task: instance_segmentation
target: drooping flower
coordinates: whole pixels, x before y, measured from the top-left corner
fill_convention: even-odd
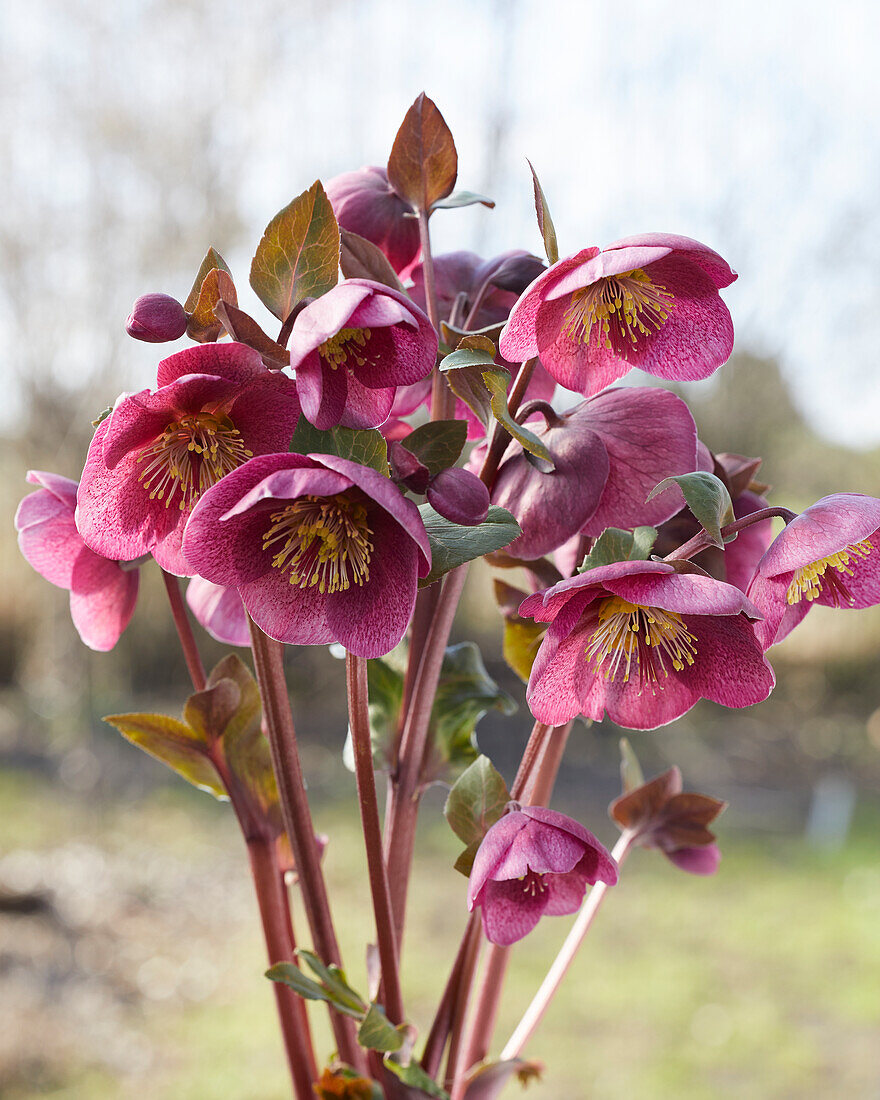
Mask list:
[[[613,885],[617,880],[617,864],[603,845],[577,821],[563,814],[538,806],[519,806],[514,802],[511,809],[488,830],[476,854],[468,885],[468,907],[470,911],[479,905],[485,934],[491,942],[504,946],[514,943],[533,929],[543,915],[563,915],[575,912],[581,905],[587,886],[600,881]]]
[[[89,449],[77,497],[77,525],[86,545],[101,555],[126,562],[151,552],[162,567],[180,576],[194,573],[180,550],[183,527],[199,495],[253,455],[275,452],[288,445],[300,412],[294,381],[265,368],[258,352],[240,343],[208,343],[184,350],[159,363],[157,390],[121,395],[110,416],[99,425]]]
[[[377,166],[368,166],[336,176],[326,182],[325,189],[340,226],[368,240],[380,248],[398,275],[410,267],[420,253],[420,235],[418,223],[411,205],[400,198],[391,186],[385,169]]]
[[[592,246],[556,263],[529,286],[515,305],[500,338],[499,351],[509,361],[522,361],[537,356],[559,384],[587,396],[597,393],[635,367],[665,379],[690,380],[706,378],[730,357],[733,341],[731,316],[717,291],[735,280],[736,275],[719,255],[701,243],[685,237],[655,233],[624,238],[601,250]]]
[[[414,607],[418,577],[428,574],[431,552],[419,511],[390,480],[370,468],[334,456],[287,454],[257,456],[229,474],[203,495],[187,523],[183,549],[199,574],[215,584],[237,588],[248,612],[267,635],[290,644],[324,644],[337,641],[358,656],[375,657],[387,653],[402,637]]]
[[[671,493],[646,502],[650,490],[666,476],[694,471],[697,460],[695,423],[685,403],[671,392],[651,388],[619,388],[608,390],[557,416],[547,412],[548,426],[529,425],[550,450],[556,467],[550,473],[540,471],[518,443],[512,442],[498,472],[491,500],[513,512],[523,530],[506,551],[514,556],[533,560],[557,548],[576,533],[597,536],[607,527],[629,528],[643,524],[655,525],[669,518],[678,506]]]
[[[764,519],[741,530],[735,539],[722,548],[712,546],[694,556],[691,560],[714,577],[732,584],[743,591],[747,590],[758,562],[772,541],[772,520]],[[714,472],[726,485],[731,496],[735,520],[769,507],[759,490],[765,490],[767,486],[755,485],[753,478],[762,460],[729,453],[711,454],[703,443],[698,443],[698,469]],[[653,549],[655,555],[664,557],[699,533],[702,527],[686,506],[659,527],[658,537]]]
[[[171,296],[159,293],[151,293],[140,297],[135,301],[125,327],[130,336],[141,341],[155,343],[172,341],[178,339],[187,331],[187,316],[183,306]]]
[[[792,519],[771,544],[759,562],[747,593],[765,619],[755,630],[765,649],[783,640],[816,603],[842,609],[861,609],[880,603],[880,499],[853,493],[841,493],[825,497]]]
[[[187,604],[200,625],[215,639],[225,644],[243,647],[249,646],[251,641],[246,611],[237,589],[214,584],[197,575],[189,581],[186,592]]]
[[[462,525],[472,526],[483,522],[487,517],[490,499],[488,490],[483,482],[471,471],[459,468],[450,468],[442,471],[430,481],[426,491],[427,500],[438,513],[452,522]]]
[[[290,366],[296,370],[296,381],[304,415],[316,427],[324,431],[339,425],[352,428],[373,428],[383,423],[390,414],[397,387],[414,384],[429,374],[435,364],[439,338],[425,314],[406,295],[365,279],[348,279],[308,305],[295,319],[290,342]]]
[[[74,521],[77,487],[76,481],[48,472],[28,471],[27,481],[42,487],[22,500],[16,513],[15,520],[20,549],[33,568],[54,585],[69,590],[71,618],[83,642],[96,651],[107,651],[113,648],[131,619],[138,594],[139,574],[138,568],[122,569],[117,561],[108,559],[92,551],[85,545]]]
[[[634,842],[642,847],[659,849],[674,865],[690,873],[705,875],[715,873],[720,861],[720,853],[713,833],[706,827],[727,807],[725,802],[700,794],[690,792],[684,793],[680,770],[676,766],[616,799],[609,808],[609,815],[623,828],[634,833]]]
[[[606,715],[620,726],[636,729],[652,729],[675,720],[703,697],[732,708],[752,705],[766,698],[776,682],[750,622],[761,614],[737,588],[697,572],[684,572],[663,561],[625,561],[592,569],[524,600],[519,614],[551,624],[537,654],[528,685],[527,699],[535,719],[555,726],[581,714],[599,722]]]

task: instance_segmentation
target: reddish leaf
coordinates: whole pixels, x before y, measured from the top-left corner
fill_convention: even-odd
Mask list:
[[[259,352],[266,367],[270,369],[279,370],[288,365],[290,361],[289,351],[267,335],[253,318],[232,304],[221,300],[215,307],[215,315],[233,339],[245,344]]]
[[[421,93],[408,111],[395,138],[387,166],[387,172],[390,183],[400,197],[419,210],[430,211],[432,205],[452,192],[457,176],[457,153],[451,132],[433,101]]]
[[[224,271],[231,276],[231,271],[221,255],[213,247],[208,250],[196,276],[188,296],[184,304],[184,308],[187,313],[192,313],[198,300],[202,285],[209,272],[215,269]]]
[[[341,228],[340,233],[341,242],[340,265],[344,277],[369,279],[387,286],[399,292],[404,292],[403,285],[383,252],[372,242],[355,233]]]
[[[190,314],[187,329],[190,338],[199,342],[212,342],[217,340],[223,331],[223,325],[218,321],[214,311],[218,303],[223,300],[235,306],[237,302],[237,294],[231,276],[224,270],[216,268],[208,272],[201,285],[196,303]]]
[[[551,264],[555,264],[559,258],[558,244],[555,229],[543,190],[531,162],[527,160],[533,179],[536,211],[539,228],[544,242],[545,252]]]
[[[332,207],[319,180],[277,214],[268,225],[258,246],[251,266],[250,284],[266,307],[281,321],[285,321],[298,302],[307,297],[318,297],[337,285],[340,243],[339,230]]]

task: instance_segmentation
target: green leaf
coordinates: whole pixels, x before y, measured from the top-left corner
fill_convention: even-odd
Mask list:
[[[358,430],[339,427],[324,432],[316,428],[301,414],[288,447],[290,452],[300,454],[327,454],[347,459],[376,470],[384,476],[388,476],[387,444],[381,433],[375,429]]]
[[[265,972],[265,976],[273,981],[285,984],[300,996],[306,999],[330,1002],[332,999],[324,988],[305,975],[301,971],[295,964],[289,962],[275,963]]]
[[[446,573],[460,565],[506,546],[522,532],[519,525],[511,513],[496,505],[490,506],[487,519],[475,527],[456,524],[444,518],[427,503],[420,506],[419,510],[428,535],[432,553],[432,572],[420,583],[425,586],[434,582]]]
[[[488,428],[492,414],[490,396],[485,384],[480,367],[467,367],[460,369],[452,369],[444,373],[447,383],[454,394],[467,405],[480,421],[484,428]]]
[[[476,726],[490,708],[509,716],[517,710],[517,705],[511,696],[501,689],[488,674],[478,646],[472,642],[465,642],[446,648],[432,711],[429,736],[429,747],[421,778],[422,783],[448,782],[477,758]]]
[[[226,793],[208,756],[209,746],[204,736],[182,721],[162,714],[142,713],[107,715],[103,720],[118,730],[125,738],[175,771],[193,785],[222,799],[226,799]]]
[[[457,178],[457,154],[452,134],[435,103],[422,92],[409,109],[395,138],[387,165],[388,179],[398,196],[408,202],[417,210],[431,211],[432,206],[452,192]]]
[[[714,474],[703,471],[696,471],[691,473],[665,478],[654,487],[647,497],[648,502],[675,483],[680,487],[686,503],[695,518],[708,533],[714,545],[722,548],[725,541],[721,533],[721,527],[733,521],[734,517],[733,507],[729,492],[723,482]]]
[[[437,1100],[449,1100],[449,1094],[442,1088],[414,1061],[405,1066],[395,1060],[393,1055],[386,1055],[383,1061],[386,1067],[398,1077],[403,1083],[426,1093]]]
[[[547,447],[535,434],[517,422],[510,414],[508,408],[508,386],[511,376],[506,369],[494,367],[490,370],[482,370],[482,377],[490,395],[491,410],[496,419],[514,439],[518,441],[523,449],[542,461],[545,465],[541,472],[551,472],[554,468],[554,463]]]
[[[184,705],[183,712],[184,721],[195,731],[199,738],[209,746],[219,739],[228,722],[232,720],[240,700],[240,693],[237,685],[232,679],[221,679],[205,689],[190,696]]]
[[[494,354],[479,348],[464,348],[457,349],[444,357],[439,364],[439,369],[443,372],[474,367],[496,367]]]
[[[464,447],[467,437],[467,423],[462,420],[434,420],[417,428],[401,441],[402,446],[414,454],[433,476],[450,467],[454,466]]]
[[[466,847],[458,856],[452,868],[469,878],[471,873],[476,854],[480,845],[480,841],[475,841]]]
[[[535,204],[538,223],[544,244],[545,252],[550,263],[555,264],[559,258],[559,252],[555,229],[544,193],[534,168],[529,160],[528,162],[533,180]]]
[[[340,267],[345,278],[365,278],[382,284],[404,294],[404,287],[384,253],[372,242],[340,226],[341,249],[340,254]]]
[[[324,964],[317,955],[307,950],[299,948],[296,951],[297,956],[303,959],[321,981],[322,985],[335,1005],[346,1011],[350,1015],[360,1018],[367,1012],[367,1003],[350,987],[342,970],[333,964]]]
[[[643,772],[637,757],[628,739],[624,737],[620,739],[620,750],[621,758],[620,769],[623,792],[627,793],[643,785],[645,781]]]
[[[401,1049],[405,1038],[398,1029],[388,1019],[382,1006],[372,1002],[361,1024],[357,1034],[358,1043],[365,1048],[379,1051],[385,1053],[392,1053]]]
[[[340,248],[339,230],[332,207],[319,180],[278,213],[268,225],[258,246],[251,266],[250,284],[264,305],[282,322],[286,320],[297,303],[307,297],[318,297],[337,285]]]
[[[195,308],[204,281],[209,272],[216,269],[222,271],[231,277],[231,271],[221,255],[212,247],[207,252],[201,264],[184,305],[184,310],[188,313],[192,313]]]
[[[589,553],[578,568],[578,573],[583,573],[591,569],[622,561],[648,559],[658,534],[655,528],[648,526],[640,526],[631,531],[614,528],[606,528],[598,538]]]
[[[444,808],[444,813],[451,828],[466,845],[481,841],[492,824],[501,818],[511,797],[503,778],[486,756],[481,755],[459,778],[450,792]]]
[[[463,207],[477,204],[481,204],[491,209],[496,205],[494,201],[482,195],[464,190],[453,192],[443,199],[433,203],[431,210]]]

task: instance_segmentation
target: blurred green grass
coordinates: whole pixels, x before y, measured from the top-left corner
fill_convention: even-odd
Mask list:
[[[877,1037],[880,1024],[880,874],[876,819],[863,814],[845,850],[820,851],[791,836],[748,836],[719,829],[724,857],[718,876],[702,880],[677,871],[656,853],[634,852],[527,1055],[546,1063],[545,1077],[526,1092],[531,1098],[707,1097],[868,1097],[877,1088]],[[264,957],[240,839],[228,809],[177,786],[159,789],[134,803],[96,801],[60,792],[41,779],[0,772],[0,851],[38,861],[56,852],[91,852],[123,877],[119,920],[111,928],[112,955],[125,970],[129,916],[141,906],[151,945],[131,964],[131,987],[117,1008],[127,1036],[114,1063],[89,1049],[89,1033],[99,1034],[99,1016],[88,1013],[56,1043],[59,961],[37,1007],[39,1045],[47,1065],[7,1074],[2,1094],[13,1100],[47,1094],[62,1100],[110,1100],[147,1095],[158,1100],[274,1100],[288,1095],[272,997],[263,976]],[[426,808],[411,893],[410,918],[403,966],[409,1015],[424,1035],[464,920],[464,880],[450,869],[458,845],[438,815],[440,799],[432,794]],[[353,801],[316,806],[316,827],[332,836],[324,863],[349,975],[355,987],[365,988],[364,945],[373,924]],[[496,1050],[509,1034],[567,931],[568,920],[548,919],[516,950],[502,1007]],[[614,837],[599,808],[581,808],[581,817],[610,844]],[[332,1047],[322,1010],[312,1011],[319,1057]],[[187,993],[191,973],[202,983],[206,956],[212,972],[208,995]],[[94,983],[102,978],[74,950],[74,977]],[[7,917],[1,953],[13,955],[18,917]],[[95,883],[62,875],[67,890],[87,894]],[[296,931],[308,943],[302,911],[296,905]],[[88,921],[80,921],[68,935],[86,937]],[[37,986],[42,960],[32,962]],[[102,890],[114,888],[104,873]]]

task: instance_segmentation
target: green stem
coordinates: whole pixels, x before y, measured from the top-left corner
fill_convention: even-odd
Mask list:
[[[395,1024],[404,1022],[404,1015],[398,968],[398,956],[389,886],[382,850],[382,839],[374,772],[368,710],[367,660],[349,652],[346,656],[347,687],[350,723],[361,817],[366,849],[368,872],[376,926],[378,950],[381,964],[384,1001],[387,1017]]]
[[[283,670],[283,646],[268,637],[249,619],[253,654],[284,822],[292,847],[307,917],[316,949],[323,963],[341,965],[341,957],[333,925],[298,752],[297,742]],[[365,1067],[363,1052],[357,1043],[354,1021],[331,1008],[330,1018],[340,1057],[362,1072]]]

